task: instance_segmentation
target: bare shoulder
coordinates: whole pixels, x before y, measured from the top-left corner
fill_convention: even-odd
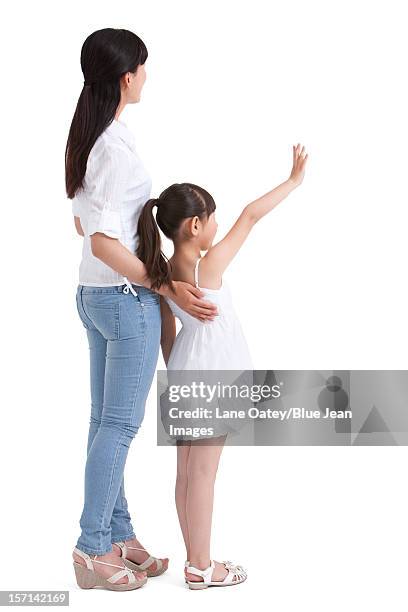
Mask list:
[[[213,258],[211,254],[212,248],[210,248],[204,256],[200,260],[198,266],[198,283],[200,287],[211,289],[219,289],[222,284],[222,269],[218,266],[215,258]]]

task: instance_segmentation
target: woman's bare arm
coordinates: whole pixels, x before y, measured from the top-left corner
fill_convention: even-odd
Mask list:
[[[203,259],[207,261],[215,276],[222,277],[222,274],[247,238],[254,225],[264,216],[268,213],[293,190],[300,185],[303,179],[305,168],[305,164],[309,154],[303,157],[304,146],[300,152],[299,143],[296,148],[293,145],[293,167],[289,178],[278,186],[259,198],[247,205],[243,210],[233,226],[222,240],[211,247]]]
[[[132,253],[116,238],[112,238],[100,232],[95,232],[91,237],[91,248],[93,255],[110,267],[133,282],[140,284],[152,290],[150,278],[148,277],[145,265],[137,256]],[[189,283],[181,281],[173,281],[176,293],[173,293],[168,285],[162,285],[159,290],[153,289],[161,295],[170,297],[181,308],[191,315],[202,321],[209,319],[210,321],[218,314],[216,306],[212,302],[201,299],[204,294],[198,289]]]
[[[176,326],[175,317],[172,312],[171,309],[163,296],[160,297],[161,319],[161,345],[163,357],[167,367],[167,365],[171,351],[176,335]]]
[[[147,276],[145,267],[141,260],[134,255],[116,238],[110,237],[100,232],[97,232],[91,235],[91,246],[92,254],[104,263],[122,275],[127,277],[132,282],[138,283],[150,289],[150,280]]]

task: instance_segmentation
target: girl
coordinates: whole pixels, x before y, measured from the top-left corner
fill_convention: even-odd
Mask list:
[[[168,295],[161,298],[162,325],[161,340],[162,351],[168,370],[244,369],[253,368],[247,345],[233,308],[229,290],[223,279],[223,274],[257,222],[268,213],[294,189],[302,183],[308,155],[299,143],[293,150],[293,165],[289,178],[274,189],[246,206],[231,229],[221,241],[213,245],[217,227],[215,219],[215,201],[205,189],[190,183],[175,184],[165,189],[157,199],[149,199],[142,211],[138,224],[139,244],[137,254],[145,264],[151,279],[159,284],[163,282],[170,283],[172,279],[195,283],[218,307],[218,315],[212,322],[200,322],[181,310]],[[175,495],[179,520],[186,548],[185,579],[190,589],[241,584],[247,576],[242,567],[231,563],[212,561],[210,555],[210,538],[215,476],[226,435],[221,435],[210,440],[179,440],[177,444],[177,475]],[[161,251],[161,240],[158,228],[174,243],[174,253],[168,263]],[[175,316],[181,320],[182,327],[176,338]],[[153,216],[153,206],[157,206],[156,222]],[[200,251],[207,251],[201,259]]]

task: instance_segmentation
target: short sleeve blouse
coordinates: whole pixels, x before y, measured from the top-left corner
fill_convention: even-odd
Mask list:
[[[79,217],[84,234],[78,282],[83,285],[94,286],[120,285],[126,282],[125,278],[92,254],[90,236],[96,232],[101,232],[112,238],[116,238],[134,254],[138,243],[137,232],[137,224],[141,209],[150,196],[151,190],[151,178],[136,152],[135,137],[126,124],[121,121],[114,119],[96,141],[88,157],[83,189],[79,190],[72,201],[72,211],[75,216]]]

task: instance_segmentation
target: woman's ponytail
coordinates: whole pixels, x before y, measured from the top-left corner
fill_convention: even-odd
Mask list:
[[[160,232],[153,214],[153,207],[160,204],[160,200],[155,198],[150,198],[145,204],[139,217],[137,230],[138,238],[138,245],[136,255],[145,265],[147,273],[151,281],[151,289],[159,289],[161,285],[168,284],[173,289],[171,278],[170,265],[167,259],[161,249],[161,239]]]
[[[69,199],[74,198],[78,190],[83,188],[89,154],[98,138],[115,118],[121,98],[121,81],[123,76],[129,72],[136,73],[139,65],[143,65],[147,61],[148,53],[145,44],[137,35],[130,31],[124,29],[110,28],[104,28],[91,33],[86,39],[82,45],[80,62],[84,78],[83,86],[70,127],[65,150],[65,178],[66,192]]]

